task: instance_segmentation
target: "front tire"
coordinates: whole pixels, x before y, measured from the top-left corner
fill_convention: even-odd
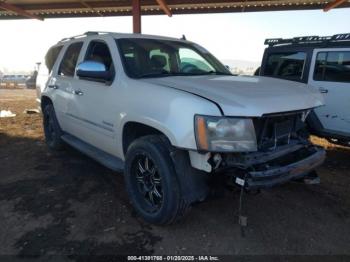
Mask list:
[[[52,104],[49,104],[45,106],[43,113],[43,123],[45,138],[46,143],[50,149],[54,150],[58,150],[62,149],[63,145],[63,140],[61,139],[62,133],[62,131],[57,120],[54,108]]]
[[[169,146],[165,137],[156,135],[149,135],[136,140],[129,147],[126,155],[125,168],[125,181],[127,190],[132,204],[138,214],[146,221],[153,224],[170,224],[181,218],[184,214],[187,207],[182,200],[180,185],[175,170],[173,162],[170,156]]]

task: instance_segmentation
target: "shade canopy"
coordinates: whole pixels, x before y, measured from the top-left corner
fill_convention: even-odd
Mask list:
[[[208,13],[242,12],[263,11],[300,10],[321,9],[330,8],[350,7],[350,2],[347,0],[269,0],[170,0],[141,0],[140,2],[142,15],[170,14],[185,14]],[[132,14],[133,7],[132,0],[110,0],[106,1],[102,0],[98,1],[88,0],[12,0],[0,1],[0,19],[36,18],[37,19],[69,17],[117,16],[123,16]]]

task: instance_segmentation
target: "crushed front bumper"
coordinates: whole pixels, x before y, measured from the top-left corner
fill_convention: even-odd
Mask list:
[[[320,165],[324,162],[326,154],[324,149],[317,148],[316,152],[306,158],[290,164],[285,166],[273,168],[267,170],[257,171],[249,171],[246,180],[246,188],[256,188],[271,187],[277,185],[282,184],[291,180],[303,177]]]
[[[267,188],[282,184],[294,179],[302,178],[324,162],[326,155],[325,149],[311,145],[305,145],[296,144],[296,145],[287,147],[268,153],[255,153],[247,156],[240,160],[246,165],[246,168],[241,168],[229,173],[229,175],[240,179],[240,181],[244,180],[244,187],[250,189]],[[232,158],[230,166],[238,165],[232,163]]]

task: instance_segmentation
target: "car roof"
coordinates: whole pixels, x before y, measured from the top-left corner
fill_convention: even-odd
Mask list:
[[[95,39],[98,38],[102,39],[107,37],[111,37],[116,39],[129,38],[150,39],[162,40],[175,41],[190,42],[183,38],[181,39],[169,37],[153,35],[141,34],[122,33],[112,32],[91,31],[90,31],[83,34],[66,38],[64,38],[57,43],[61,43],[70,42],[74,40],[83,40],[91,38]]]
[[[295,50],[300,49],[307,49],[326,48],[331,48],[346,47],[350,47],[350,42],[344,43],[346,42],[342,43],[322,43],[302,44],[284,44],[272,46],[267,47],[267,49],[272,50],[287,50],[291,49]]]
[[[267,49],[276,49],[280,50],[293,49],[293,50],[300,49],[306,49],[338,47],[350,47],[350,33],[345,34],[338,34],[331,36],[312,36],[296,37],[287,39],[279,38],[265,39],[265,45],[268,45]]]

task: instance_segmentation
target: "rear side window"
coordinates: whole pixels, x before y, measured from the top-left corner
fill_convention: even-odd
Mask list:
[[[321,52],[317,54],[315,68],[314,76],[314,80],[319,81],[341,82],[345,82],[350,83],[350,51],[332,51],[330,52]]]
[[[47,68],[50,74],[54,65],[60,52],[61,51],[63,46],[57,46],[50,48],[45,57],[45,63]]]
[[[78,42],[70,45],[67,49],[61,62],[58,74],[64,76],[70,76],[70,77],[74,76],[74,74],[79,54],[83,44],[82,42]]]
[[[280,53],[270,54],[268,57],[266,66],[264,71],[264,75],[269,76],[281,78],[289,80],[299,81],[302,80],[306,57],[306,52],[286,52],[284,53]]]

